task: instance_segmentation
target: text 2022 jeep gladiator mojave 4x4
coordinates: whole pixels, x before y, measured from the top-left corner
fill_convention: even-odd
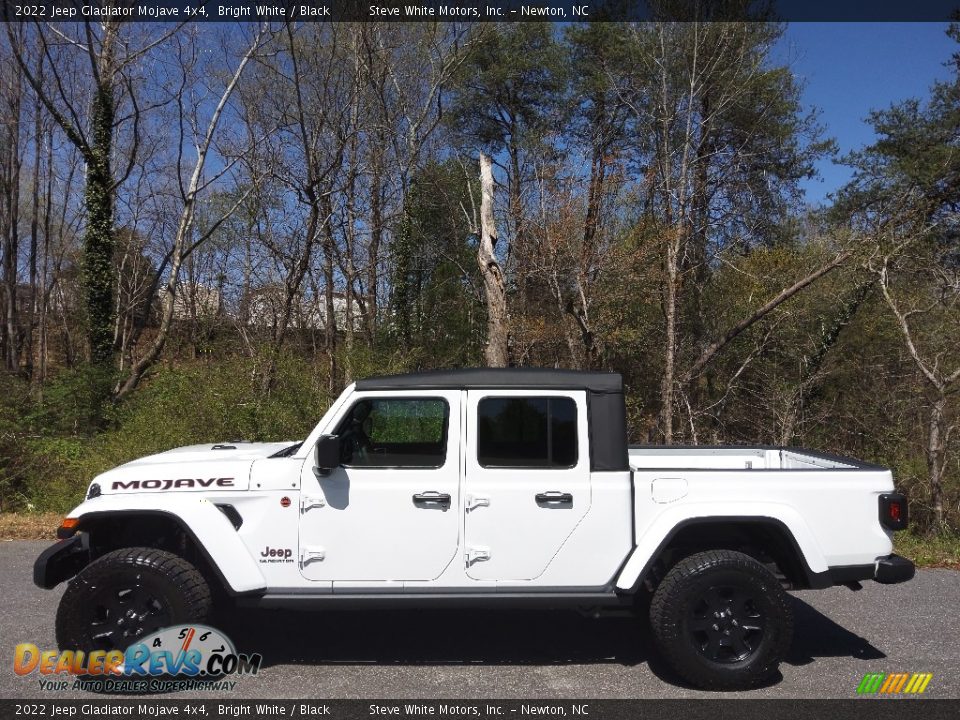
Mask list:
[[[230,443],[184,447],[130,462],[97,477],[57,532],[61,540],[41,554],[34,567],[35,584],[48,589],[70,578],[55,621],[61,649],[124,649],[136,639],[168,625],[205,620],[216,601],[263,607],[309,609],[461,606],[611,608],[648,607],[652,633],[661,653],[684,679],[701,688],[732,689],[754,686],[773,674],[791,641],[793,625],[785,588],[858,587],[858,581],[903,582],[914,576],[914,564],[892,553],[892,532],[906,527],[907,507],[886,468],[810,451],[775,447],[628,447],[621,376],[612,373],[524,369],[463,369],[365,379],[348,386],[304,442]]]

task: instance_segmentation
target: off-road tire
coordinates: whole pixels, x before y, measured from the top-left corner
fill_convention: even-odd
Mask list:
[[[102,556],[83,569],[69,584],[61,600],[56,617],[56,641],[61,650],[124,650],[135,641],[161,628],[176,624],[204,622],[211,608],[210,588],[201,573],[187,561],[167,551],[141,547],[116,550]]]
[[[686,557],[671,568],[655,591],[650,608],[650,620],[653,637],[662,656],[681,677],[696,687],[715,690],[735,690],[755,687],[765,682],[774,674],[792,642],[793,618],[788,596],[775,576],[766,568],[748,555],[730,550],[711,550]]]

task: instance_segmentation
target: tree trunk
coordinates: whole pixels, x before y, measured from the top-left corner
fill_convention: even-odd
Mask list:
[[[675,390],[676,343],[676,324],[678,285],[678,263],[681,229],[677,227],[673,227],[668,230],[669,235],[667,243],[665,262],[666,282],[664,289],[664,312],[665,328],[664,367],[661,385],[661,404],[660,423],[665,444],[670,445],[673,441],[673,417]]]
[[[946,446],[946,419],[945,414],[947,403],[947,397],[944,391],[940,390],[935,398],[931,408],[929,421],[926,454],[932,504],[936,528],[938,531],[944,528],[944,506],[942,480],[945,466]]]
[[[338,384],[338,368],[336,355],[337,333],[335,307],[335,284],[334,266],[335,242],[332,224],[332,206],[328,195],[323,195],[322,200],[323,227],[324,281],[324,305],[325,309],[324,330],[324,345],[328,360],[328,390],[332,395],[336,392]]]
[[[3,206],[0,211],[3,247],[3,276],[5,303],[3,339],[4,366],[12,372],[19,371],[20,341],[17,287],[18,283],[19,239],[19,225],[20,171],[22,162],[20,144],[21,104],[21,75],[17,72],[9,86],[6,107],[9,119],[6,130],[3,175],[0,179],[0,185],[3,189]]]
[[[379,258],[384,229],[382,187],[383,181],[383,151],[382,146],[374,150],[371,184],[371,217],[370,240],[368,248],[367,270],[366,307],[367,331],[370,343],[374,342],[376,335],[378,316],[378,280]],[[381,139],[381,143],[386,142]]]
[[[591,169],[587,197],[587,204],[577,270],[577,293],[580,298],[573,298],[568,307],[579,327],[583,354],[582,369],[591,369],[597,365],[597,351],[594,332],[591,325],[588,301],[592,284],[592,266],[596,252],[596,239],[600,220],[608,160],[610,129],[604,122],[606,106],[602,95],[594,100],[597,110],[596,123],[599,127],[592,146]]]
[[[87,214],[82,263],[88,321],[87,331],[91,363],[107,367],[111,363],[114,349],[112,318],[114,309],[113,299],[114,285],[113,255],[115,243],[113,212],[114,181],[111,164],[116,109],[113,94],[114,57],[113,53],[117,30],[116,24],[106,23],[104,29],[103,47],[98,62],[99,81],[94,89],[91,110],[91,141],[87,158],[85,205]]]
[[[43,286],[38,307],[38,367],[32,378],[35,389],[39,390],[47,376],[48,352],[48,322],[50,299],[56,282],[51,275],[52,270],[55,274],[59,269],[59,263],[55,262],[51,269],[51,247],[52,221],[51,212],[53,193],[53,159],[54,155],[53,142],[53,133],[52,128],[46,135],[46,146],[47,168],[45,181],[45,194],[43,222],[43,262],[41,275]],[[71,186],[72,170],[66,184],[67,189]]]
[[[527,239],[523,208],[520,154],[519,149],[512,141],[508,147],[509,162],[508,193],[507,211],[509,220],[513,227],[513,232],[507,251],[507,266],[511,273],[520,306],[526,307],[530,288],[528,284],[531,279],[531,247]],[[515,137],[513,130],[511,138]]]
[[[40,293],[38,287],[38,253],[39,241],[42,149],[44,142],[42,104],[36,99],[34,106],[34,168],[32,188],[32,199],[28,272],[30,297],[29,302],[29,319],[25,341],[25,368],[28,379],[32,382],[34,373],[34,333],[37,326]]]
[[[508,345],[508,322],[505,284],[502,270],[495,254],[497,234],[494,216],[494,186],[491,157],[481,152],[480,159],[481,202],[480,215],[480,236],[478,246],[478,264],[482,276],[487,309],[487,344],[485,350],[486,364],[490,367],[505,367],[509,364]]]

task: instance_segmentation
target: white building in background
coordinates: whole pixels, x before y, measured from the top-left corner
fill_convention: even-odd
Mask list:
[[[199,283],[183,283],[178,288],[174,300],[174,319],[187,320],[191,319],[210,320],[229,317],[256,328],[269,328],[277,325],[284,312],[285,291],[281,285],[271,285],[251,290],[239,311],[234,307],[228,307],[221,291],[217,288]],[[306,297],[301,293],[294,297],[290,328],[321,330],[326,327],[327,313],[325,297]],[[338,292],[333,295],[334,312],[336,327],[340,330],[345,328],[347,320],[347,299],[345,294]],[[363,329],[363,316],[359,305],[355,300],[353,308],[353,326],[356,331]],[[159,298],[161,308],[166,291],[162,289]]]
[[[198,319],[209,320],[217,317],[223,313],[223,300],[221,290],[201,283],[181,283],[178,287],[174,299],[173,317],[178,320],[187,319]],[[164,286],[161,290],[159,297],[160,307],[165,303],[166,290]]]
[[[274,327],[279,323],[284,311],[285,292],[281,286],[274,285],[252,290],[247,300],[246,316],[248,325],[255,327]],[[290,323],[291,328],[314,330],[325,329],[327,322],[327,309],[324,295],[305,297],[302,293],[294,297]],[[347,299],[345,294],[337,292],[333,295],[334,316],[337,329],[343,329],[347,322]],[[357,332],[363,328],[363,317],[358,303],[354,302],[353,311],[353,327]]]

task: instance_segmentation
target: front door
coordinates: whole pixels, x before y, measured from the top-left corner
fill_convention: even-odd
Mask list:
[[[586,399],[584,392],[470,390],[467,395],[467,439],[464,488],[465,526],[465,559],[468,577],[479,580],[517,581],[533,580],[542,574],[591,505]]]
[[[339,583],[382,581],[431,580],[437,578],[455,557],[459,538],[460,430],[461,391],[434,391],[418,393],[405,391],[386,394],[357,393],[335,422],[342,449],[342,465],[325,477],[314,476],[312,455],[303,469],[300,523],[300,567],[304,578]]]

